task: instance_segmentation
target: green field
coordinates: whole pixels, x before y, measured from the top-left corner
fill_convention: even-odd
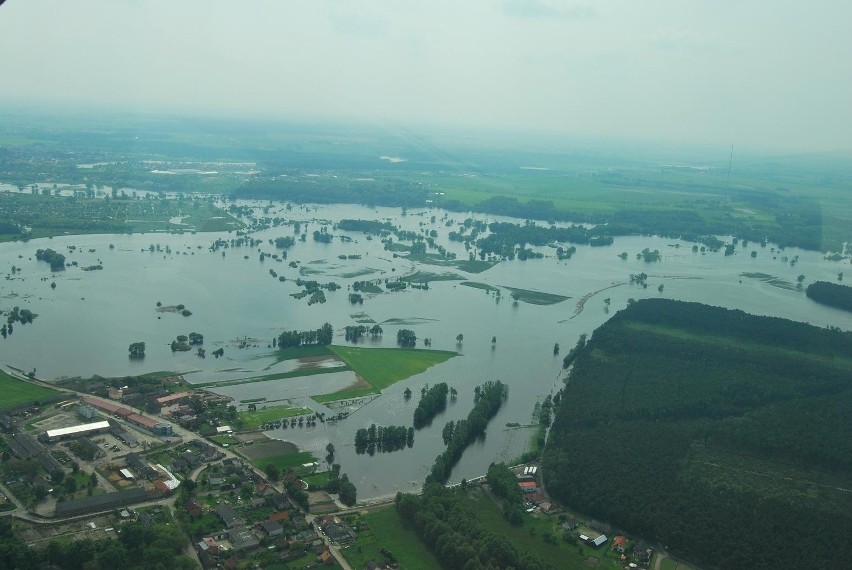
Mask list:
[[[500,288],[483,283],[467,281],[465,281],[460,284],[467,287],[485,290],[490,293],[492,292],[496,292],[500,291]]]
[[[400,278],[403,281],[420,284],[438,281],[460,281],[465,278],[453,272],[436,273],[422,270],[419,270],[410,275]]]
[[[316,457],[310,452],[296,452],[296,453],[253,459],[249,460],[253,465],[260,469],[264,468],[268,465],[275,465],[283,471],[290,469],[294,469],[298,475],[302,465],[309,463],[316,462]]]
[[[451,351],[381,348],[372,349],[344,346],[331,346],[332,351],[353,370],[377,391],[381,390],[395,383],[420,373],[437,364],[442,363],[459,354]]]
[[[342,400],[347,400],[377,394],[377,391],[373,388],[358,388],[354,389],[345,389],[332,393],[312,396],[313,400],[319,403],[325,403]]]
[[[275,363],[290,360],[294,360],[304,358],[328,355],[333,354],[328,346],[315,344],[291,348],[279,349],[274,352]]]
[[[618,561],[618,556],[607,547],[596,550],[580,543],[570,544],[563,539],[563,532],[556,518],[543,515],[525,516],[523,526],[513,526],[506,521],[499,507],[482,490],[474,489],[469,495],[470,510],[485,528],[506,539],[520,552],[533,552],[543,560],[558,568],[584,568],[583,562],[591,556],[599,560],[597,568],[614,568],[613,564]],[[556,539],[555,543],[549,543],[544,540],[545,533],[552,533]]]
[[[512,298],[522,302],[537,305],[550,305],[559,303],[571,297],[548,293],[524,289],[503,286],[511,292]]]
[[[401,568],[408,570],[441,570],[441,566],[432,554],[417,537],[414,531],[404,526],[394,506],[363,515],[363,519],[369,527],[369,531],[361,531],[354,546],[345,549],[341,552],[353,568],[364,568],[369,561],[381,562],[384,558],[379,551],[383,548],[389,550],[400,564]]]
[[[277,406],[271,406],[253,412],[249,411],[242,411],[238,412],[238,416],[243,422],[243,429],[249,429],[257,428],[269,421],[314,413],[309,408],[301,407]]]
[[[238,379],[215,381],[195,384],[194,388],[205,388],[215,386],[219,387],[278,380],[292,378],[339,372],[345,371],[349,369],[346,365],[327,368],[312,368],[275,373]]]
[[[11,409],[26,404],[32,404],[41,400],[50,398],[57,395],[57,391],[30,383],[26,381],[15,378],[0,370],[0,410]]]
[[[499,263],[499,261],[469,260],[448,259],[437,254],[423,253],[411,253],[404,258],[414,261],[425,264],[446,267],[452,267],[470,273],[480,273],[492,268]]]

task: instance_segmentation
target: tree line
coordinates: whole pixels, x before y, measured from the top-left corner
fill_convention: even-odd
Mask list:
[[[846,286],[824,281],[817,281],[809,285],[806,290],[807,297],[819,303],[829,306],[847,311],[852,312],[852,287]]]
[[[464,500],[465,489],[449,489],[435,482],[427,482],[420,497],[412,494],[397,493],[395,506],[402,520],[413,527],[418,537],[429,550],[433,552],[443,567],[464,570],[483,570],[501,568],[513,568],[517,570],[546,570],[553,568],[531,551],[519,552],[509,541],[489,530],[481,523],[471,504]]]
[[[445,381],[432,386],[422,394],[421,398],[414,412],[413,421],[414,428],[418,430],[430,424],[436,415],[446,410],[447,398],[450,389]]]
[[[330,323],[326,323],[320,328],[315,330],[301,331],[283,331],[277,338],[277,346],[282,349],[314,344],[321,345],[330,345],[333,339],[333,329]]]
[[[447,449],[437,457],[426,480],[427,484],[431,482],[443,484],[448,480],[453,468],[461,458],[465,449],[478,438],[483,436],[488,423],[497,413],[508,396],[508,386],[499,381],[489,381],[475,388],[475,405],[466,418],[455,422],[447,444]]]
[[[356,432],[354,441],[356,453],[361,454],[366,453],[372,456],[376,451],[381,452],[391,452],[403,449],[406,447],[411,448],[414,442],[414,428],[402,426],[378,426],[374,423],[368,428],[360,428]]]

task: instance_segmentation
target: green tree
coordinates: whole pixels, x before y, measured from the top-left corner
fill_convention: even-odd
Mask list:
[[[129,354],[130,358],[144,358],[145,354],[145,349],[146,347],[145,342],[138,341],[130,344],[129,347]]]

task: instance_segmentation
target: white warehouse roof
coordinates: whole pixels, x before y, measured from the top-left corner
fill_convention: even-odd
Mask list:
[[[46,434],[48,438],[52,438],[85,433],[92,431],[103,429],[107,429],[111,426],[108,421],[101,421],[99,422],[85,424],[52,430],[47,430]]]

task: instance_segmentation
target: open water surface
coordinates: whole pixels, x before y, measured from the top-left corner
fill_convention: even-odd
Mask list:
[[[752,242],[732,255],[692,253],[691,243],[654,237],[621,237],[608,247],[579,246],[571,260],[557,261],[553,248],[541,247],[546,259],[503,262],[480,274],[410,262],[385,250],[379,238],[334,230],[330,224],[343,218],[388,220],[412,231],[436,229],[439,243],[465,260],[464,245],[447,240],[447,220],[460,221],[469,216],[437,210],[410,211],[403,217],[399,209],[341,205],[286,208],[276,204],[266,215],[301,221],[308,238],[288,250],[288,261],[259,260],[260,252],[281,254],[268,240],[294,234],[291,225],[251,234],[263,244],[210,251],[213,240],[237,238],[235,233],[83,235],[0,244],[0,309],[28,308],[39,315],[32,325],[15,325],[13,334],[0,341],[0,361],[43,378],[98,375],[116,376],[163,370],[184,372],[191,383],[236,379],[296,369],[295,361],[276,362],[269,343],[283,330],[315,329],[327,321],[337,329],[336,344],[344,344],[342,328],[367,315],[385,329],[383,339],[362,341],[362,346],[394,346],[398,328],[413,328],[419,339],[432,338],[432,348],[458,351],[461,355],[391,387],[340,423],[270,431],[269,436],[289,440],[323,458],[329,440],[336,446],[338,461],[358,487],[360,500],[418,488],[443,446],[440,432],[447,421],[465,418],[473,403],[473,386],[496,378],[510,385],[509,399],[489,427],[486,438],[468,449],[453,473],[452,482],[484,474],[490,462],[516,458],[526,449],[532,431],[506,428],[506,422],[529,423],[533,405],[561,385],[561,359],[583,333],[590,333],[631,299],[664,296],[845,329],[852,328],[850,314],[816,304],[801,293],[740,275],[746,272],[767,274],[794,285],[802,273],[806,284],[816,280],[836,281],[838,271],[852,275],[848,260],[830,263],[818,252],[789,249],[779,252]],[[388,454],[356,455],[352,443],[356,429],[371,425],[411,425],[420,387],[444,380],[459,390],[459,397],[431,426],[416,432],[414,448]],[[571,299],[548,307],[513,302],[506,289],[499,301],[493,293],[460,285],[460,281],[433,281],[428,289],[365,296],[364,305],[350,305],[348,285],[357,280],[393,278],[416,271],[453,272],[471,281],[565,295]],[[238,400],[264,397],[332,412],[308,397],[343,388],[356,380],[349,371],[216,388]],[[294,281],[297,277],[341,284],[341,290],[326,293],[327,303],[310,305],[289,295],[300,290]],[[176,336],[194,331],[204,334],[207,358],[201,359],[193,352],[172,353],[168,345]],[[56,273],[34,257],[38,248],[52,248],[79,265]],[[336,236],[332,244],[315,243],[310,235],[324,224]],[[634,256],[645,247],[661,250],[663,260],[647,264]],[[148,345],[144,360],[128,359],[128,344],[142,340]],[[192,316],[155,311],[158,300],[164,305],[185,304]],[[648,273],[648,289],[628,284],[630,273]],[[409,403],[401,395],[407,386],[416,393]],[[584,296],[608,288],[589,297],[579,315],[577,304]],[[216,360],[209,353],[222,346],[225,356]],[[85,272],[79,268],[100,263],[104,269]],[[491,216],[469,215],[478,219],[515,221]],[[612,299],[609,315],[604,311],[604,298]],[[288,280],[283,283],[269,273],[271,269]],[[361,255],[361,259],[339,259],[338,255]],[[562,355],[554,356],[553,345],[559,342]],[[298,260],[302,272],[287,265]],[[464,343],[456,344],[456,334],[463,333]]]

